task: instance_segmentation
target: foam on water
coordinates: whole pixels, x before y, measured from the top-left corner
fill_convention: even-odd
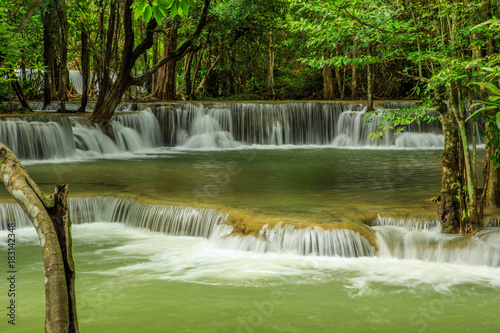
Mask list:
[[[111,275],[131,279],[152,279],[214,284],[259,285],[273,283],[319,283],[334,280],[341,280],[345,287],[362,293],[365,288],[380,284],[402,286],[412,289],[421,286],[430,286],[436,290],[444,292],[453,285],[470,284],[500,287],[500,268],[480,266],[473,269],[466,265],[428,262],[417,260],[400,260],[392,258],[376,257],[347,258],[341,257],[299,256],[291,254],[261,253],[221,249],[208,239],[196,237],[178,237],[142,230],[134,229],[122,224],[110,223],[92,223],[73,226],[74,244],[85,244],[87,248],[95,248],[93,256],[97,256],[102,260],[122,260],[126,258],[134,258],[139,261],[133,264],[125,263],[121,266],[97,271],[92,273]],[[34,230],[25,228],[17,231],[17,239],[24,244],[38,245],[38,239]],[[0,248],[7,248],[6,235],[7,231],[0,231]],[[112,244],[104,247],[102,245],[112,239]]]

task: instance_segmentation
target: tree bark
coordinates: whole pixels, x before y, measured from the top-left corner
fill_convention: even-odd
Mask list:
[[[12,70],[11,68],[7,70],[11,72],[8,74],[10,79],[10,83],[23,108],[27,109],[31,112],[33,112],[26,97],[24,93],[21,85],[16,75]]]
[[[89,45],[88,40],[89,38],[87,30],[84,23],[82,23],[81,28],[82,29],[81,34],[81,41],[82,45],[81,54],[81,72],[83,84],[82,87],[82,92],[81,105],[78,112],[85,112],[86,106],[87,106],[89,85],[90,71],[90,62]]]
[[[371,62],[367,64],[367,111],[369,112],[374,110],[373,95],[373,78],[374,72],[373,74],[374,68],[374,66]],[[370,44],[368,47],[368,55],[372,55],[372,47]]]
[[[332,67],[327,65],[326,64],[323,68],[322,72],[323,76],[323,99],[326,100],[333,100],[334,98],[334,83],[333,78]],[[325,59],[329,59],[330,55],[328,51],[325,51],[324,55]]]
[[[4,145],[0,142],[0,172],[2,181],[9,192],[23,209],[32,222],[38,234],[42,250],[44,261],[45,294],[46,304],[45,332],[58,333],[79,332],[76,310],[75,285],[75,273],[71,250],[71,240],[68,209],[67,204],[68,185],[57,185],[54,195],[49,196],[45,195],[29,175],[15,155]]]
[[[345,87],[342,77],[340,69],[337,67],[335,67],[335,74],[337,81],[337,85],[339,93],[339,97],[342,101],[344,98],[344,93]],[[338,45],[336,48],[336,55],[337,57],[340,56],[340,51]]]
[[[483,202],[486,207],[500,207],[500,169],[495,169],[491,158],[494,153],[498,148],[498,143],[493,138],[486,134],[485,139],[485,148],[486,154],[485,159],[484,174],[485,184],[483,194]],[[497,126],[493,123],[486,122],[485,127],[485,133],[490,133],[490,126]]]
[[[123,8],[124,12],[123,24],[124,32],[124,40],[120,70],[118,74],[115,82],[110,82],[109,76],[104,75],[104,80],[108,80],[109,88],[104,90],[100,89],[97,103],[90,119],[92,123],[100,125],[108,136],[112,136],[110,121],[116,107],[120,102],[124,94],[130,85],[141,85],[160,68],[173,58],[181,58],[186,53],[193,42],[201,33],[207,22],[208,11],[210,4],[210,0],[205,0],[202,14],[195,32],[180,46],[165,57],[139,77],[134,77],[130,74],[138,58],[152,46],[154,42],[153,38],[157,24],[154,18],[147,24],[145,37],[140,44],[134,48],[134,35],[131,5],[133,0],[126,0]]]
[[[52,76],[54,72],[54,60],[52,42],[52,29],[51,20],[52,12],[48,10],[42,13],[43,29],[43,43],[44,65],[46,68],[44,72],[44,101],[43,110],[51,103],[52,99]]]
[[[195,50],[188,52],[185,57],[184,68],[184,73],[183,86],[185,93],[185,98],[188,99],[191,95],[191,72],[192,62],[196,52]]]
[[[165,64],[158,72],[158,78],[154,90],[150,97],[161,100],[168,101],[176,100],[176,65],[178,60],[177,58],[173,58]],[[170,23],[167,23],[166,30],[171,32],[164,37],[164,47],[163,56],[166,57],[172,51],[177,49],[178,27]]]
[[[65,103],[67,99],[68,89],[69,75],[67,67],[68,43],[68,33],[69,27],[67,19],[66,8],[66,4],[64,0],[56,0],[57,14],[60,28],[59,59],[59,89],[58,93],[60,101],[60,107],[59,112],[63,113],[66,111],[65,107]]]
[[[477,191],[477,176],[474,172],[475,168],[472,164],[471,156],[469,146],[468,135],[464,117],[465,117],[463,110],[461,109],[461,105],[459,97],[460,89],[459,83],[455,82],[452,82],[449,88],[449,104],[452,112],[458,125],[459,135],[461,141],[464,159],[467,199],[467,207],[466,216],[469,221],[469,225],[461,231],[466,234],[477,232],[480,228],[481,217],[479,213],[482,209],[478,210]]]
[[[352,64],[352,76],[351,95],[351,99],[356,101],[357,97],[357,70],[356,65]],[[357,53],[356,38],[354,36],[353,41],[352,59],[356,59],[357,55]]]
[[[457,197],[458,192],[455,184],[460,184],[459,148],[459,138],[458,127],[453,115],[445,103],[441,101],[437,109],[441,115],[441,120],[445,142],[444,149],[441,157],[442,171],[442,184],[439,204],[438,209],[438,215],[442,225],[443,233],[458,233],[460,229],[460,203]]]
[[[269,33],[269,57],[268,78],[268,96],[273,99],[275,98],[275,94],[274,87],[275,84],[274,79],[274,67],[275,63],[274,44],[274,39],[273,35],[272,26]]]

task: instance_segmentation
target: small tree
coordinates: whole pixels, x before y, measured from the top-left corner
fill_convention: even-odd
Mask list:
[[[77,319],[75,289],[75,272],[72,254],[72,247],[69,215],[67,203],[68,191],[68,185],[57,185],[52,195],[46,195],[28,174],[21,163],[10,149],[0,142],[0,176],[4,185],[31,220],[37,232],[42,249],[44,265],[45,293],[46,306],[45,327],[45,332],[58,333],[79,332]]]

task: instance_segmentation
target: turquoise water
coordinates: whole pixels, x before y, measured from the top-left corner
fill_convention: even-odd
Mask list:
[[[140,155],[136,158],[127,160],[112,159],[96,162],[29,165],[27,169],[31,176],[41,184],[51,184],[44,187],[50,192],[53,184],[60,182],[69,183],[72,196],[97,194],[116,195],[122,194],[148,199],[196,205],[203,204],[224,206],[228,211],[232,208],[250,210],[250,214],[262,214],[279,217],[311,218],[319,222],[334,220],[353,219],[365,216],[372,217],[385,212],[393,216],[411,216],[430,215],[435,218],[436,206],[429,202],[430,198],[439,195],[441,181],[440,151],[406,150],[348,150],[316,148],[312,149],[199,151],[179,151],[165,150],[163,155]],[[3,190],[1,196],[7,198],[8,194]]]
[[[321,331],[366,332],[496,332],[500,324],[498,313],[500,309],[500,272],[498,268],[478,267],[378,258],[334,258],[252,253],[217,249],[205,239],[190,237],[176,237],[128,228],[120,224],[97,223],[74,226],[74,247],[77,272],[77,298],[81,332],[317,332]],[[18,258],[19,277],[18,320],[15,330],[10,330],[4,319],[0,323],[1,332],[42,332],[44,316],[43,283],[41,255],[36,235],[33,230],[18,230],[19,247]],[[5,246],[5,231],[0,233],[2,253]]]
[[[287,254],[245,252],[219,248],[214,243],[202,238],[172,236],[130,228],[120,224],[100,222],[73,226],[74,254],[77,272],[77,301],[81,332],[496,332],[500,326],[500,268],[375,257],[353,258],[302,256]],[[126,160],[112,159],[89,162],[31,165],[27,168],[32,177],[48,191],[56,182],[70,183],[72,195],[128,195],[146,201],[215,206],[229,212],[237,211],[284,220],[292,217],[296,220],[326,222],[367,218],[380,212],[395,216],[433,216],[436,208],[428,199],[440,192],[440,151],[380,150],[346,150],[313,148],[280,150],[186,151],[167,150]],[[33,229],[19,229],[17,235],[18,296],[17,324],[14,328],[8,325],[5,318],[0,321],[0,332],[43,332],[44,304],[42,261],[40,247]],[[7,231],[0,231],[0,262],[6,263]],[[2,282],[1,305],[8,302]],[[1,197],[7,199],[7,193],[2,189]]]

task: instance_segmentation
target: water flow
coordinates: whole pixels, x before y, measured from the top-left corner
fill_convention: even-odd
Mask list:
[[[266,224],[259,233],[259,237],[249,236],[232,236],[217,240],[217,245],[223,248],[262,253],[270,252],[277,253],[290,253],[300,255],[334,256],[349,257],[374,256],[375,250],[366,239],[356,232],[346,229],[326,230],[318,227],[297,229],[292,225],[278,225],[273,228],[269,228]]]
[[[108,197],[89,197],[85,198],[69,198],[70,218],[73,224],[81,224],[93,222],[118,222],[134,228],[141,228],[178,236],[190,236],[208,238],[217,247],[234,250],[262,253],[289,253],[299,255],[336,256],[348,257],[373,256],[375,251],[366,239],[357,233],[350,230],[341,229],[335,230],[326,230],[319,228],[296,229],[291,225],[278,225],[271,229],[267,225],[262,228],[258,237],[231,235],[233,227],[226,224],[227,215],[217,210],[178,206],[158,205],[151,205],[140,203],[132,199]],[[16,223],[17,228],[30,227],[31,223],[17,203],[0,203],[0,230],[7,230],[7,223]]]
[[[66,117],[50,116],[32,117],[21,119],[12,118],[4,121],[0,119],[0,141],[9,147],[16,155],[19,159],[44,160],[67,157],[75,155],[75,144],[72,133],[70,120]]]
[[[133,199],[108,197],[69,198],[70,217],[73,224],[80,224],[94,222],[118,222],[134,228],[141,228],[178,236],[190,236],[207,238],[218,248],[259,253],[288,253],[298,255],[333,256],[348,257],[374,256],[375,250],[364,237],[354,231],[345,229],[327,230],[318,227],[297,229],[292,225],[278,225],[272,228],[265,225],[256,237],[230,234],[234,229],[226,223],[227,215],[217,210],[178,206],[142,204]],[[472,237],[441,234],[436,221],[424,223],[380,217],[374,222],[378,245],[378,256],[384,258],[392,258],[474,266],[500,267],[500,228],[488,228]],[[17,203],[0,203],[0,230],[6,230],[8,223],[15,223],[18,228],[30,227],[31,223]]]
[[[337,134],[335,138],[332,142],[332,146],[343,147],[386,147],[409,148],[442,148],[444,145],[444,138],[441,132],[440,122],[436,120],[431,122],[413,123],[407,126],[404,132],[398,135],[394,130],[390,129],[380,138],[371,139],[370,134],[376,131],[380,126],[389,126],[392,124],[383,122],[383,110],[377,115],[371,116],[370,122],[365,119],[367,115],[365,107],[362,111],[346,111],[341,114],[337,124]],[[402,105],[406,107],[410,105]]]
[[[433,227],[434,222],[430,222],[422,227],[416,227],[415,221],[388,220],[385,226],[373,226],[376,231],[380,257],[416,260],[431,262],[447,263],[476,266],[485,266],[500,267],[500,229],[496,228],[488,228],[474,236],[469,238],[457,235],[453,235],[441,234],[437,227]]]
[[[0,121],[0,141],[4,142],[22,161],[34,161],[55,159],[82,158],[93,158],[105,155],[129,152],[140,152],[151,148],[164,146],[159,123],[150,108],[143,111],[118,115],[113,118],[112,126],[115,142],[106,136],[99,127],[93,125],[84,117],[46,116],[26,117],[22,119],[12,118]]]
[[[206,148],[236,148],[240,146],[231,133],[233,129],[231,114],[229,109],[222,107],[211,107],[207,110],[201,105],[199,105],[194,118],[190,126],[189,137],[183,144],[183,147],[195,149]]]
[[[271,145],[329,145],[335,136],[335,125],[341,113],[347,110],[357,110],[361,107],[357,104],[333,103],[295,103],[273,104],[233,103],[227,103],[233,114],[233,121],[236,125],[234,135],[238,141],[248,144]]]

